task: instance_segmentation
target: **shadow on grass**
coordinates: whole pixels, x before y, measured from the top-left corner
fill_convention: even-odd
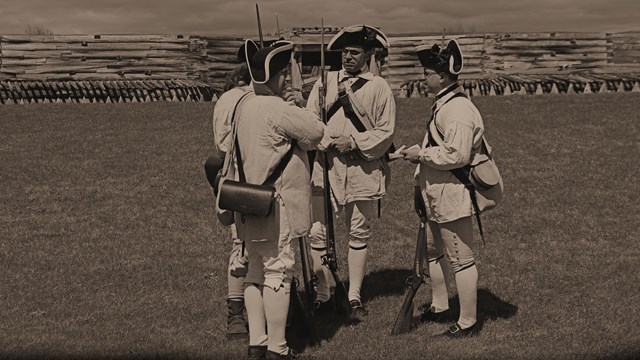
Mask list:
[[[402,296],[406,289],[406,280],[412,272],[404,269],[385,269],[369,273],[363,282],[362,297],[364,303],[378,297],[387,296]],[[490,320],[511,318],[517,314],[518,307],[502,300],[486,289],[478,289],[478,325],[481,330],[485,321]],[[328,340],[334,337],[339,328],[346,325],[353,325],[359,323],[359,319],[346,319],[335,312],[329,312],[315,318],[316,326],[320,340]],[[291,347],[301,352],[308,346],[307,335],[289,328],[287,340]],[[451,322],[455,321],[459,314],[459,300],[457,296],[449,299],[452,316]],[[430,303],[419,306],[420,311],[429,308]],[[413,319],[416,323],[420,323],[419,316]],[[344,284],[348,287],[348,282]],[[304,297],[304,293],[299,294]]]
[[[613,359],[618,360],[625,360],[640,359],[640,350],[619,350],[618,352],[607,354],[594,355],[588,354],[583,356],[582,358],[591,358],[595,360],[609,360]]]
[[[313,342],[310,339],[310,335],[309,330],[310,324],[306,323],[306,316],[300,313],[301,305],[294,305],[290,310],[290,315],[292,309],[295,314],[290,319],[291,321],[287,324],[286,335],[288,345],[300,353],[303,353],[306,348],[314,346]],[[335,335],[340,327],[360,324],[360,320],[356,318],[346,318],[345,316],[338,314],[334,307],[333,311],[327,311],[320,314],[312,315],[318,340],[320,342],[332,339]],[[304,292],[300,292],[301,299],[306,296]],[[335,298],[332,293],[331,302]]]
[[[406,279],[410,274],[410,270],[398,269],[385,269],[369,273],[364,280],[362,290],[362,299],[364,303],[381,296],[400,295],[404,293],[406,286]],[[359,324],[360,320],[356,318],[347,319],[343,316],[334,311],[329,311],[315,317],[317,331],[320,341],[328,340],[333,338],[340,327]],[[287,327],[287,341],[290,346],[302,353],[305,348],[309,346],[308,333],[305,328],[300,328],[299,325]],[[345,285],[348,290],[349,282],[345,278]],[[300,296],[304,299],[306,295],[300,291]]]
[[[362,296],[363,302],[365,302],[382,296],[403,295],[406,289],[406,280],[411,275],[411,271],[406,269],[385,269],[373,272],[365,276],[362,288]]]
[[[489,320],[504,319],[510,318],[516,315],[518,310],[517,306],[504,301],[495,295],[488,289],[480,288],[477,293],[477,321],[479,328],[479,332],[482,328],[484,323]],[[452,312],[452,317],[451,321],[455,322],[458,318],[460,312],[458,295],[457,295],[449,299],[449,305]],[[429,308],[430,308],[431,303],[424,303],[419,308],[421,312]],[[419,317],[415,320],[419,321]]]
[[[478,289],[478,321],[483,322],[488,320],[505,319],[511,318],[517,314],[518,308],[516,305],[508,303],[504,301],[492,293],[487,289]],[[457,297],[453,300],[457,303],[459,303]]]

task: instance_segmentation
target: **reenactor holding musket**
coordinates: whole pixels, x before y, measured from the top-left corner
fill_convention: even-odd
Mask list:
[[[473,234],[472,215],[479,216],[480,209],[476,202],[476,192],[468,184],[468,174],[458,175],[459,171],[474,162],[475,157],[483,151],[484,125],[479,111],[470,100],[457,80],[463,68],[463,57],[458,43],[452,39],[445,47],[435,44],[431,46],[423,45],[416,48],[417,55],[423,67],[427,91],[435,95],[435,100],[425,136],[421,146],[417,146],[401,151],[405,159],[418,164],[415,174],[415,181],[427,203],[428,227],[432,235],[427,242],[432,296],[431,306],[421,315],[422,321],[447,322],[455,319],[449,307],[449,299],[442,267],[444,260],[449,262],[455,274],[455,281],[460,304],[460,313],[456,322],[443,334],[449,337],[458,338],[476,334],[479,329],[477,322],[477,289],[478,273],[472,248]]]
[[[375,48],[385,48],[389,46],[386,36],[379,30],[367,25],[352,25],[344,28],[328,43],[327,50],[342,50],[342,70],[327,73],[326,88],[322,89],[321,81],[316,82],[308,98],[307,108],[321,115],[321,102],[319,98],[320,91],[326,91],[325,109],[328,121],[324,136],[318,148],[320,152],[316,158],[312,175],[312,204],[313,224],[310,235],[311,241],[311,253],[314,264],[314,270],[318,278],[316,308],[317,313],[333,308],[330,298],[330,270],[323,265],[327,253],[326,242],[326,221],[334,221],[335,217],[325,220],[323,195],[324,183],[323,178],[324,164],[328,164],[329,191],[334,214],[343,217],[349,230],[349,250],[348,254],[349,282],[348,298],[352,315],[361,316],[368,314],[361,301],[361,288],[365,273],[368,251],[368,241],[371,236],[371,225],[380,199],[386,194],[390,178],[390,170],[385,156],[392,145],[392,137],[394,133],[396,108],[392,90],[384,79],[370,72],[369,63]]]
[[[249,323],[249,359],[295,359],[297,355],[288,345],[284,335],[288,314],[293,268],[295,261],[291,240],[307,235],[311,226],[311,217],[309,204],[311,192],[307,151],[316,147],[322,138],[324,127],[315,114],[284,100],[283,95],[293,44],[286,41],[280,41],[261,49],[252,41],[247,39],[245,51],[252,80],[253,93],[246,96],[237,106],[233,133],[235,143],[229,152],[234,155],[235,178],[251,186],[268,185],[275,193],[266,216],[246,214],[235,209],[235,221],[239,238],[244,242],[249,254],[248,272],[245,279],[244,297]],[[221,207],[223,199],[221,194],[218,198]]]

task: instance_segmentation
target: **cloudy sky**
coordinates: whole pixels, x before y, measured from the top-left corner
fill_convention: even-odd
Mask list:
[[[47,28],[57,34],[218,34],[252,35],[257,33],[255,22],[255,4],[259,3],[264,33],[276,33],[276,14],[281,29],[297,26],[319,26],[322,17],[326,26],[343,26],[358,23],[365,23],[380,27],[385,33],[438,32],[444,27],[452,31],[481,32],[499,32],[564,31],[599,32],[640,31],[640,0],[409,0],[370,0],[366,1],[306,0],[124,0],[0,0],[0,34],[22,34],[28,25]]]

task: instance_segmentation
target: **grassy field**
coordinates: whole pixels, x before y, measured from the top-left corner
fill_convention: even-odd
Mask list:
[[[210,189],[201,166],[211,151],[211,103],[152,103],[148,104],[50,104],[0,107],[0,358],[236,359],[246,357],[246,342],[225,340],[226,261],[230,246],[226,230],[216,223]],[[445,330],[445,324],[422,324],[410,334],[396,337],[390,335],[393,320],[401,304],[404,282],[413,257],[418,220],[412,211],[411,164],[393,162],[393,188],[383,203],[383,212],[370,246],[370,264],[363,295],[371,315],[362,322],[344,325],[332,318],[321,319],[322,346],[304,350],[305,359],[627,359],[640,357],[640,247],[638,243],[640,176],[635,160],[640,153],[639,95],[630,93],[569,96],[520,96],[473,98],[484,116],[488,137],[505,181],[505,199],[499,208],[483,216],[488,246],[475,242],[480,276],[479,314],[482,330],[478,337],[454,341],[431,336]],[[412,145],[422,138],[430,104],[428,99],[398,99],[398,133],[394,143]],[[341,271],[346,279],[346,247],[344,233],[338,232]],[[417,304],[429,301],[429,286],[420,288]],[[458,300],[451,292],[452,306]]]

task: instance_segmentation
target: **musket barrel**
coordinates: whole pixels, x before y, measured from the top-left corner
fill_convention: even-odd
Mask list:
[[[323,177],[324,189],[323,193],[325,222],[326,226],[325,237],[327,252],[322,258],[324,265],[328,267],[333,277],[336,284],[334,295],[338,312],[349,318],[351,315],[351,309],[346,288],[339,276],[338,271],[338,265],[335,244],[335,240],[333,218],[333,205],[331,199],[331,188],[328,171],[329,167],[328,152],[321,152],[323,164]],[[321,25],[320,74],[319,105],[323,123],[328,124],[326,104],[326,91],[325,60],[324,23],[322,18]]]
[[[324,32],[323,17],[321,20],[321,51],[320,55],[321,59],[321,75],[320,73],[321,78],[321,82],[324,87],[325,84],[325,76],[324,72],[325,68],[325,64],[324,43]]]
[[[260,15],[259,11],[259,7],[257,3],[256,4],[256,8],[257,22],[259,34],[260,47],[262,48],[264,47],[264,43],[262,29]]]
[[[328,173],[328,157],[326,152],[322,154],[323,158],[323,169],[324,191],[325,219],[327,241],[331,242],[335,241],[334,236],[332,207],[331,196],[331,190]],[[324,23],[322,17],[321,22],[321,38],[320,69],[321,85],[319,102],[323,123],[327,124],[328,120],[327,118],[326,101],[326,87],[324,43]],[[327,254],[333,258],[332,261],[337,269],[337,259],[335,259],[335,254]],[[332,247],[328,246],[328,251],[336,250]]]

